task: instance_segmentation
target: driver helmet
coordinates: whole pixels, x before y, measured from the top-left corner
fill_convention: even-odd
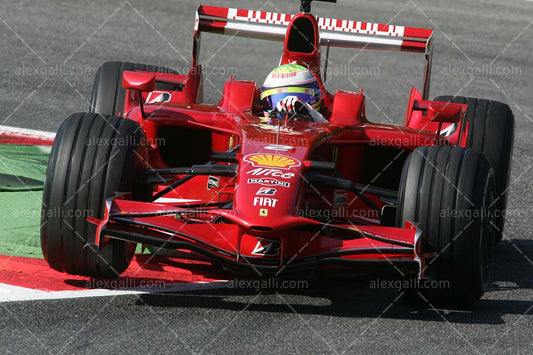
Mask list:
[[[315,76],[310,70],[303,66],[295,64],[286,64],[278,67],[271,71],[266,78],[261,89],[260,99],[264,110],[269,111],[273,110],[279,101],[288,96],[296,96],[310,105],[316,110],[319,111],[323,102],[323,95],[318,82]]]

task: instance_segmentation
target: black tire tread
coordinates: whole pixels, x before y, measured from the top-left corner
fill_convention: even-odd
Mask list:
[[[488,280],[488,273],[479,271],[479,264],[483,262],[477,254],[483,241],[478,240],[483,226],[482,221],[472,213],[468,213],[469,218],[453,217],[449,214],[454,211],[480,211],[485,208],[484,201],[487,191],[493,188],[494,180],[493,172],[487,158],[477,150],[460,148],[449,146],[437,146],[433,147],[421,147],[414,150],[406,161],[402,174],[397,219],[396,225],[401,228],[406,220],[416,223],[422,231],[422,249],[424,253],[436,252],[440,254],[427,267],[426,274],[430,279],[450,281],[450,290],[422,290],[425,296],[436,302],[469,304],[475,302],[483,293]],[[493,246],[492,234],[485,234]]]
[[[466,144],[466,148],[471,148],[479,150],[486,155],[494,171],[496,186],[496,196],[497,200],[496,204],[498,213],[495,223],[498,228],[497,241],[501,240],[505,221],[504,214],[507,204],[514,136],[514,117],[512,112],[508,105],[500,102],[474,98],[457,96],[440,96],[433,99],[436,101],[457,103],[469,105],[462,125],[461,132],[468,128],[468,136]]]
[[[67,118],[61,126],[53,146],[48,166],[43,197],[43,207],[41,234],[41,243],[44,256],[53,269],[71,274],[98,277],[116,277],[126,269],[130,262],[134,245],[116,240],[111,240],[97,251],[94,242],[96,226],[87,221],[87,217],[102,218],[105,199],[120,191],[131,192],[137,163],[136,152],[140,149],[143,132],[136,122],[116,117],[90,113],[76,113]]]

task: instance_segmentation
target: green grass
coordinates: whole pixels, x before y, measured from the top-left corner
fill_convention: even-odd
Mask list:
[[[28,146],[0,144],[0,255],[5,255],[35,258],[43,258],[40,245],[40,234],[42,191],[45,178],[49,152],[49,147]],[[140,244],[136,252],[141,253]]]
[[[0,191],[17,191],[40,190],[44,182],[50,147],[28,146],[5,144],[0,144]]]
[[[42,191],[28,191],[24,192],[0,192],[0,254],[37,258],[43,258],[40,245],[40,222]]]
[[[40,246],[40,219],[42,195],[42,188],[45,176],[50,147],[27,146],[6,144],[0,144],[0,254],[39,258],[43,258]]]

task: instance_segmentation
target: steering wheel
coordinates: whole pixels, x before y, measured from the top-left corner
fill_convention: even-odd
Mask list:
[[[311,121],[310,116],[296,112],[294,113],[287,113],[285,118],[283,119],[286,121],[301,121],[299,122],[305,121],[303,122]],[[274,118],[279,118],[277,117],[280,113],[280,111],[276,108],[275,108],[269,112],[269,118],[273,119]]]

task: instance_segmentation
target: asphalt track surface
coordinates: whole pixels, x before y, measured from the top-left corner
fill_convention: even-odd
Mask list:
[[[271,289],[208,290],[155,295],[134,295],[81,299],[0,303],[0,351],[8,353],[30,352],[47,353],[66,352],[167,353],[250,353],[356,353],[427,352],[460,353],[530,353],[533,348],[533,233],[531,229],[533,194],[533,89],[533,63],[531,57],[533,45],[533,2],[520,0],[502,1],[340,1],[338,5],[314,4],[315,13],[323,16],[435,28],[435,50],[431,96],[454,94],[499,100],[510,104],[516,118],[515,145],[505,238],[497,248],[490,289],[471,310],[451,310],[409,306],[394,289],[371,289],[367,283],[341,283],[303,290]],[[2,0],[0,7],[1,70],[0,101],[0,124],[55,131],[67,114],[86,110],[94,73],[102,62],[112,60],[124,60],[168,66],[184,72],[189,66],[193,20],[197,1],[108,1],[75,2]],[[363,53],[332,49],[331,56],[334,61],[327,88],[364,89],[367,96],[367,116],[374,121],[401,123],[410,86],[421,82],[423,60],[416,55],[379,52]],[[279,60],[280,45],[214,36],[204,36],[202,58],[211,77],[205,84],[207,101],[216,102],[220,97],[220,85],[233,73],[239,78],[261,80]],[[290,12],[297,10],[296,1],[240,1],[203,1],[224,6]]]

